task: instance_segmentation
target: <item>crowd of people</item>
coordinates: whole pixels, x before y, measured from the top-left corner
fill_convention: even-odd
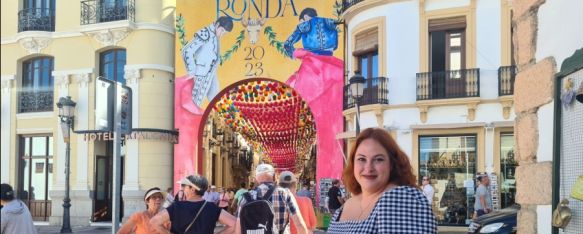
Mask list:
[[[292,171],[284,171],[277,174],[273,166],[268,164],[258,164],[255,169],[255,184],[248,187],[243,182],[238,190],[221,188],[211,185],[205,177],[197,174],[187,176],[179,181],[180,189],[176,194],[172,193],[173,189],[169,188],[164,192],[157,187],[147,190],[144,196],[145,210],[134,213],[122,226],[118,233],[213,233],[217,232],[222,233],[312,233],[316,227],[316,219],[310,191],[305,185],[298,190],[298,179]],[[431,197],[423,193],[430,189],[416,185],[416,179],[408,158],[388,133],[383,129],[369,128],[359,134],[350,153],[348,163],[342,174],[342,181],[334,180],[328,192],[328,208],[332,215],[327,233],[437,233],[437,222],[430,205]],[[14,198],[12,188],[7,189],[3,183],[2,192],[2,233],[36,233],[30,214],[22,202]],[[480,199],[480,213],[489,213],[487,200]],[[17,214],[21,216],[19,222],[15,224],[12,217]],[[341,183],[350,195],[348,199],[341,188]],[[478,194],[482,194],[483,189],[479,188]]]

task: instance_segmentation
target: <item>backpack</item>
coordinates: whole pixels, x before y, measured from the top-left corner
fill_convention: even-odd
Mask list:
[[[274,216],[275,216],[272,204],[269,200],[271,200],[271,197],[275,189],[275,186],[271,186],[268,190],[263,197],[259,197],[259,193],[257,196],[257,199],[253,199],[250,192],[245,192],[243,196],[246,202],[241,208],[239,216],[240,219],[241,233],[245,234],[249,233],[258,234],[273,233],[273,226]]]

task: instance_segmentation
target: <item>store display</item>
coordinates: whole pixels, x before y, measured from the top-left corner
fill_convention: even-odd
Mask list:
[[[501,145],[500,174],[498,186],[500,196],[499,208],[502,209],[510,206],[515,203],[516,187],[515,172],[518,165],[515,159],[514,148],[514,135],[510,133],[505,133],[501,135]]]
[[[490,188],[492,203],[493,207],[492,207],[495,211],[500,210],[500,203],[498,187],[498,182],[497,177],[495,173],[491,173],[489,174],[490,182]]]

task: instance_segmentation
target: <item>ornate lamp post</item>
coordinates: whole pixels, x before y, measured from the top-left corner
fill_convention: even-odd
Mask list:
[[[70,170],[70,131],[73,127],[74,119],[74,110],[76,103],[72,101],[70,96],[65,97],[61,97],[58,101],[57,106],[59,110],[59,115],[61,127],[63,138],[66,144],[66,150],[65,173],[66,178],[65,185],[65,196],[63,200],[63,220],[62,227],[59,233],[72,233],[70,222],[70,200],[69,196],[70,188],[69,182]]]
[[[349,79],[349,83],[352,97],[355,99],[355,103],[357,111],[356,112],[356,134],[357,136],[360,132],[360,107],[359,105],[360,99],[363,95],[365,79],[361,74],[360,71],[355,71],[355,74]]]

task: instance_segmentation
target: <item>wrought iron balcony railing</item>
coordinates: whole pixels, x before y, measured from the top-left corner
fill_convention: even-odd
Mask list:
[[[346,10],[354,5],[355,5],[365,0],[343,0],[342,5],[342,12],[345,12]]]
[[[417,100],[425,100],[449,98],[479,97],[480,93],[480,74],[479,69],[463,69],[461,70],[454,70],[437,72],[417,73]]]
[[[123,20],[135,21],[135,4],[134,0],[118,0],[111,2],[103,2],[99,0],[87,0],[81,2],[81,25],[100,23],[107,22]]]
[[[513,95],[514,89],[514,85],[516,73],[516,67],[514,66],[503,66],[498,69],[498,90],[499,96],[509,95]]]
[[[40,112],[53,111],[54,104],[53,103],[53,95],[54,95],[52,90],[48,91],[19,91],[19,113]]]
[[[388,96],[389,92],[388,87],[388,78],[384,77],[377,77],[373,78],[367,78],[364,87],[363,95],[360,99],[359,105],[361,106],[373,104],[388,104]],[[351,96],[350,85],[344,85],[344,110],[349,109],[355,107],[355,99]]]
[[[18,32],[29,31],[54,31],[55,27],[55,10],[50,8],[29,8],[18,11]]]

